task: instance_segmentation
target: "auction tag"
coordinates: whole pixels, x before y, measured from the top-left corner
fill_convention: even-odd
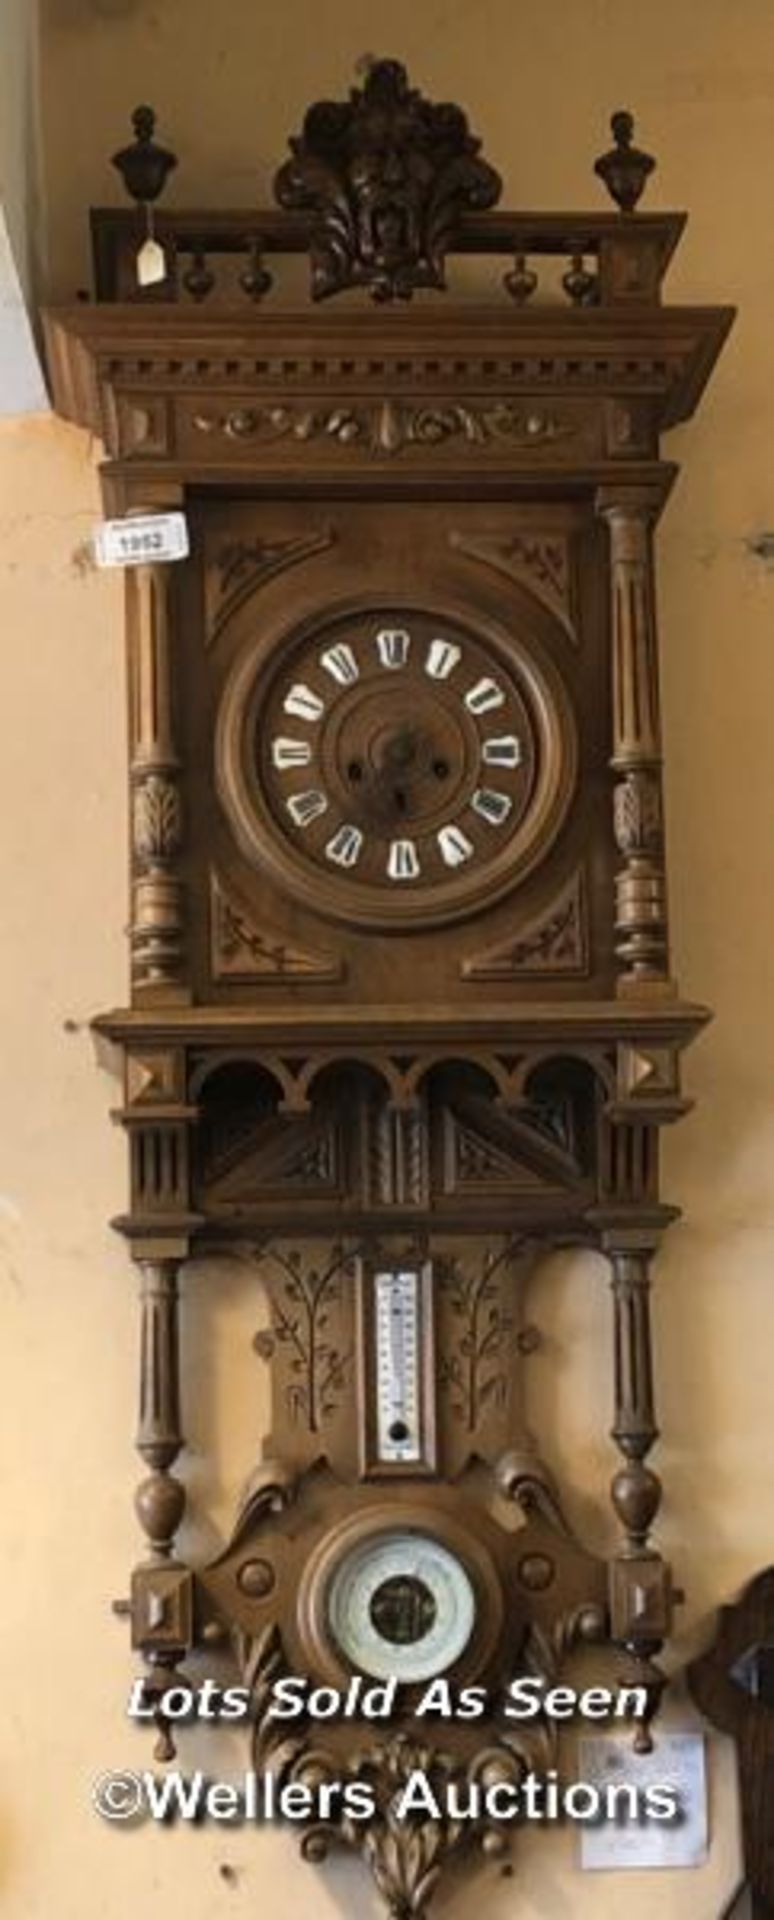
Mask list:
[[[706,1862],[708,1843],[707,1800],[704,1738],[700,1732],[667,1732],[653,1729],[653,1750],[644,1756],[634,1752],[630,1736],[582,1737],[578,1743],[579,1776],[604,1796],[598,1819],[580,1827],[581,1867],[587,1869],[695,1868]],[[637,1794],[637,1808],[626,1804]],[[668,1817],[670,1804],[675,1811]]]
[[[96,562],[99,567],[127,567],[159,562],[171,562],[184,559],[190,551],[186,517],[181,511],[164,513],[137,515],[102,522],[94,531],[93,543]]]
[[[143,287],[164,281],[167,276],[167,265],[163,247],[154,238],[149,237],[139,249],[136,261],[138,284]]]

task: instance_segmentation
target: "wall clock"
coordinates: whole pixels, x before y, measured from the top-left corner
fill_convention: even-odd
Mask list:
[[[421,1914],[448,1859],[465,1846],[497,1860],[508,1848],[496,1819],[397,1821],[394,1792],[422,1756],[434,1781],[513,1788],[557,1757],[549,1721],[513,1732],[495,1705],[515,1676],[554,1681],[576,1645],[613,1640],[623,1677],[643,1687],[642,1744],[665,1681],[656,1657],[671,1625],[671,1573],[650,1538],[661,1486],[647,1459],[656,1436],[648,1310],[650,1260],[675,1210],[659,1194],[659,1131],[684,1113],[679,1057],[708,1016],[680,995],[669,965],[652,533],[674,477],[659,436],[693,411],[730,324],[730,310],[665,305],[661,286],[684,216],[634,211],[653,160],[634,146],[630,116],[614,115],[614,145],[596,164],[616,211],[530,215],[495,210],[501,186],[460,108],[425,99],[396,62],[378,61],[345,102],[312,105],[276,181],[277,208],[249,214],[155,211],[163,279],[140,285],[136,258],[173,158],[139,108],[132,143],[114,158],[136,207],[93,213],[96,300],[45,318],[56,405],[105,439],[105,509],[185,508],[192,554],[177,568],[145,563],[128,571],[131,1004],[98,1017],[97,1033],[121,1049],[132,1195],[119,1222],[143,1282],[139,1518],[149,1545],[131,1579],[130,1622],[168,1758],[162,1693],[190,1652],[227,1638],[250,1692],[255,1765],[310,1793],[303,1851],[318,1861],[335,1842],[361,1850],[393,1915]],[[175,1543],[184,1509],[178,1344],[178,1272],[185,1261],[212,1252],[252,1259],[271,1311],[256,1350],[271,1371],[272,1431],[221,1551],[209,1564],[186,1565]],[[545,1252],[573,1244],[605,1253],[613,1282],[614,1510],[620,1538],[606,1563],[574,1536],[524,1416],[524,1378],[537,1337],[527,1309],[527,1280]],[[267,1712],[274,1686],[296,1674],[315,1687],[397,1683],[387,1723],[301,1720],[292,1737]],[[444,1722],[442,1739],[416,1721],[418,1691],[439,1677],[485,1690],[483,1722]],[[506,269],[482,306],[443,293],[457,254],[499,259]],[[367,1777],[374,1802],[369,1823],[320,1810],[320,1790]],[[309,257],[312,304],[284,312],[273,277],[292,253]]]
[[[392,925],[441,924],[512,888],[556,833],[571,794],[575,770],[574,729],[560,681],[552,684],[512,633],[498,638],[423,606],[365,602],[316,618],[302,635],[282,636],[264,667],[252,634],[224,697],[218,744],[223,802],[248,859],[275,872],[291,891],[339,919],[389,930]]]

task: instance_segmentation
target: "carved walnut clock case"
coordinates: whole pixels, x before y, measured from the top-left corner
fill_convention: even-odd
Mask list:
[[[670,1571],[649,1539],[661,1488],[646,1459],[656,1436],[648,1316],[649,1261],[674,1210],[659,1197],[659,1129],[684,1113],[679,1056],[707,1016],[680,996],[669,969],[652,536],[675,472],[660,456],[660,434],[692,413],[730,323],[730,310],[662,305],[662,280],[684,216],[634,211],[653,160],[635,147],[630,116],[613,116],[614,147],[596,164],[616,211],[541,215],[495,212],[500,185],[458,107],[429,103],[394,62],[377,62],[347,101],[312,106],[276,180],[277,211],[149,214],[174,163],[145,108],[116,164],[138,208],[93,214],[97,300],[46,317],[57,406],[104,437],[107,511],[184,507],[192,551],[182,566],[141,565],[127,573],[132,1003],[95,1023],[123,1052],[132,1200],[119,1224],[143,1275],[139,1517],[150,1545],[132,1580],[131,1625],[156,1700],[190,1649],[230,1636],[252,1692],[255,1760],[307,1785],[368,1770],[378,1802],[374,1822],[311,1821],[303,1847],[318,1859],[334,1839],[362,1849],[394,1914],[420,1913],[462,1832],[450,1821],[395,1824],[394,1786],[416,1764],[415,1689],[437,1675],[498,1689],[523,1672],[552,1679],[575,1642],[611,1638],[655,1709],[663,1679],[654,1658],[670,1627]],[[175,1548],[185,1491],[171,1471],[181,1447],[176,1305],[180,1263],[212,1250],[254,1260],[270,1293],[271,1325],[256,1341],[272,1372],[273,1428],[223,1552],[210,1566],[186,1567]],[[617,1547],[607,1565],[576,1540],[523,1418],[523,1375],[537,1336],[525,1317],[525,1278],[546,1251],[567,1244],[603,1249],[613,1276]],[[304,1726],[290,1742],[266,1713],[271,1681],[285,1672],[340,1686],[354,1673],[401,1681],[390,1727]],[[508,1782],[553,1758],[548,1728],[516,1736],[493,1710],[485,1724],[420,1738],[433,1777]],[[503,258],[506,270],[482,304],[444,294],[449,256]],[[309,255],[312,303],[283,310],[265,261]],[[482,1820],[472,1835],[495,1855],[503,1834]]]

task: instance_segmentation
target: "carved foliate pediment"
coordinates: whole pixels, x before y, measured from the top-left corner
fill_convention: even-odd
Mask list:
[[[312,211],[312,294],[318,300],[357,283],[366,286],[375,300],[408,299],[416,288],[445,285],[445,256],[463,211],[487,209],[497,203],[502,186],[498,175],[479,155],[480,142],[470,133],[465,113],[452,103],[433,104],[409,85],[405,68],[394,60],[379,60],[370,67],[363,88],[352,89],[348,102],[319,101],[306,112],[301,136],[290,141],[292,157],[277,173],[274,192],[282,207]]]

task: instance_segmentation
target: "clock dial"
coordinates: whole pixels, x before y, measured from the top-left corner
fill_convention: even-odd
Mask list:
[[[538,666],[516,635],[495,633],[428,609],[379,607],[334,610],[279,647],[276,643],[259,671],[252,651],[241,662],[224,701],[219,764],[221,791],[246,851],[326,912],[372,925],[444,923],[514,885],[555,835],[570,796],[574,774],[575,733],[566,698],[547,670]]]
[[[333,1573],[327,1595],[327,1614],[331,1636],[354,1669],[379,1679],[397,1678],[407,1684],[427,1680],[451,1667],[468,1645],[475,1622],[475,1596],[470,1576],[459,1558],[429,1534],[396,1529],[359,1543],[342,1558]]]

